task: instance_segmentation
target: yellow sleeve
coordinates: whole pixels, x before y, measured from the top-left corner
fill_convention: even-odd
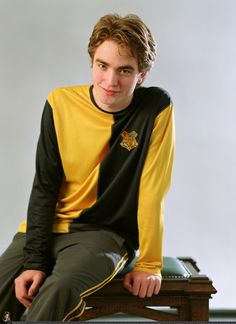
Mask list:
[[[149,147],[140,182],[138,208],[139,251],[139,256],[135,264],[134,271],[140,271],[147,272],[151,274],[160,274],[162,267],[162,252],[163,230],[164,197],[170,187],[174,153],[174,119],[173,106],[170,105],[160,113],[156,119],[150,141]]]

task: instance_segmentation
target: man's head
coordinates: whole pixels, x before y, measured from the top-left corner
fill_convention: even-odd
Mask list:
[[[88,50],[92,61],[93,79],[93,95],[96,102],[99,107],[106,111],[113,112],[119,111],[127,107],[131,102],[136,88],[141,85],[154,62],[156,54],[155,49],[155,43],[149,30],[139,17],[132,15],[122,18],[115,14],[113,15],[107,15],[101,18],[95,26],[89,43]]]
[[[93,30],[88,46],[88,51],[91,58],[92,64],[96,50],[104,41],[108,40],[112,40],[118,44],[120,48],[125,48],[130,51],[131,55],[137,59],[139,71],[149,71],[153,65],[156,57],[156,44],[154,39],[149,29],[139,17],[135,15],[129,15],[122,17],[117,14],[110,14],[104,16],[98,21]]]

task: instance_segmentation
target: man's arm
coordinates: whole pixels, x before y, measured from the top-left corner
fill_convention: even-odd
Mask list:
[[[37,148],[36,159],[36,170],[28,208],[27,223],[26,244],[24,249],[25,257],[25,261],[24,265],[25,269],[34,269],[46,272],[48,267],[48,261],[50,249],[50,244],[52,233],[52,226],[55,214],[55,209],[61,184],[63,173],[62,165],[59,152],[53,118],[52,110],[48,102],[46,102],[41,123],[41,130]]]
[[[48,102],[46,102],[41,123],[41,130],[37,148],[36,161],[36,170],[28,208],[27,223],[26,244],[24,248],[25,260],[23,273],[15,279],[15,291],[17,299],[26,307],[29,307],[35,295],[45,278],[49,263],[50,244],[52,233],[52,225],[55,212],[55,208],[62,179],[63,172],[54,125],[52,110]]]
[[[164,197],[167,192],[170,185],[174,151],[174,127],[173,108],[171,104],[160,113],[156,119],[150,142],[149,148],[141,178],[139,191],[138,214],[139,244],[139,256],[135,264],[134,270],[126,275],[124,281],[124,286],[132,293],[141,297],[150,296],[159,292],[161,284],[162,252],[163,228],[163,219]]]

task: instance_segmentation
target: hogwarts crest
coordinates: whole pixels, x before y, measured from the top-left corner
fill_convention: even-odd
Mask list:
[[[124,131],[121,133],[122,139],[120,145],[125,148],[129,151],[130,151],[139,145],[136,139],[138,135],[139,134],[135,131],[127,132],[128,131]]]

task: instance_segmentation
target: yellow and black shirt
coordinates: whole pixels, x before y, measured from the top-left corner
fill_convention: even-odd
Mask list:
[[[41,123],[41,130],[37,148],[36,161],[36,172],[29,203],[27,220],[19,225],[19,232],[27,232],[27,239],[25,249],[25,268],[46,270],[50,253],[50,245],[51,233],[67,233],[80,228],[96,229],[105,228],[112,230],[124,237],[129,250],[139,249],[140,254],[135,266],[135,270],[148,272],[154,274],[159,274],[162,266],[163,204],[163,199],[170,185],[173,160],[174,140],[174,132],[173,109],[170,97],[166,92],[159,88],[155,87],[146,88],[142,87],[136,89],[131,104],[124,110],[114,113],[105,112],[97,107],[92,95],[92,87],[87,85],[58,88],[50,93],[46,102]]]

